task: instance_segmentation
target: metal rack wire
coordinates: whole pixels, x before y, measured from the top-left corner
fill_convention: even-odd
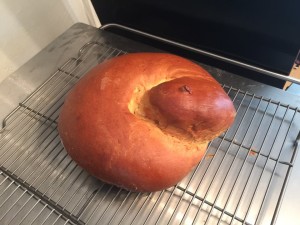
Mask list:
[[[275,221],[290,173],[297,153],[300,127],[295,122],[299,117],[299,110],[291,106],[224,85],[223,87],[232,99],[238,112],[234,125],[222,135],[211,142],[205,156],[194,170],[184,179],[174,187],[156,193],[143,193],[129,192],[104,183],[92,177],[74,163],[68,155],[61,144],[56,128],[58,115],[66,94],[87,71],[97,64],[111,57],[126,53],[120,50],[100,43],[93,42],[87,44],[80,49],[78,57],[69,59],[11,113],[4,119],[0,133],[0,224],[168,224],[270,224]]]

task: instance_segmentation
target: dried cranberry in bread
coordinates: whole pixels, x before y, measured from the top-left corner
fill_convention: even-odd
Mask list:
[[[58,129],[62,142],[70,156],[82,167],[94,176],[101,180],[129,190],[140,191],[155,191],[167,188],[179,182],[200,160],[204,155],[208,142],[226,130],[233,122],[236,113],[231,100],[216,81],[202,68],[196,64],[183,58],[174,55],[161,53],[133,53],[116,57],[98,65],[80,80],[67,96],[59,117]]]

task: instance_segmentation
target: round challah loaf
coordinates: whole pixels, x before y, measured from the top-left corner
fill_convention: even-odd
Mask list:
[[[58,130],[62,141],[69,155],[83,168],[96,177],[105,182],[133,191],[155,191],[167,188],[179,182],[200,160],[204,155],[208,142],[226,130],[233,122],[236,113],[232,101],[211,75],[198,65],[186,59],[174,55],[161,53],[132,53],[113,58],[98,65],[85,75],[68,94],[59,116]]]

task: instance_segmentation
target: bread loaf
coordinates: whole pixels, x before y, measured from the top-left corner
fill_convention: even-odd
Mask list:
[[[198,65],[188,60],[174,55],[161,53],[132,53],[113,58],[98,65],[85,75],[68,94],[59,116],[58,129],[62,142],[69,155],[83,168],[94,176],[103,181],[129,190],[147,192],[161,190],[176,184],[196,165],[204,155],[208,142],[222,133],[233,123],[236,111],[231,100],[211,75]]]

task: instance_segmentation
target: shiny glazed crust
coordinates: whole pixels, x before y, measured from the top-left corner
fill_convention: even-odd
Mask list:
[[[165,189],[179,182],[199,161],[203,156],[209,141],[221,133],[231,125],[234,119],[235,111],[232,102],[217,82],[203,69],[197,65],[183,58],[169,54],[159,53],[133,53],[111,59],[97,66],[81,79],[68,95],[62,108],[59,117],[58,128],[61,139],[68,153],[80,166],[99,179],[126,189],[136,191],[155,191]],[[167,92],[173,93],[173,89],[177,94],[171,95],[170,106],[166,103],[170,101],[163,96]],[[179,78],[184,78],[182,84],[175,81]],[[187,88],[194,93],[188,93]],[[201,125],[196,128],[196,123]],[[196,104],[196,108],[191,106]],[[208,106],[209,110],[204,107]]]

